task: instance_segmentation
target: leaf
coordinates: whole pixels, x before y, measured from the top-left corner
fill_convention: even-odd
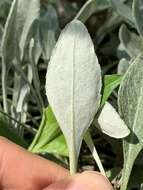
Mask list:
[[[31,30],[32,25],[36,19],[38,19],[40,15],[40,1],[38,0],[32,0],[27,2],[29,2],[29,4],[26,4],[29,6],[27,10],[24,14],[26,14],[25,21],[22,32],[19,45],[20,45],[21,53],[21,59],[22,59],[24,55],[24,51],[26,46],[27,39],[29,34],[30,28]],[[22,3],[23,0],[21,0]]]
[[[33,1],[25,0],[26,1],[20,0],[14,0],[12,3],[10,11],[6,22],[3,37],[2,48],[3,52],[2,50],[3,55],[4,63],[7,64],[11,63],[13,59],[17,55],[18,47],[18,42],[20,42],[21,51],[24,51],[22,50],[24,46],[31,26],[34,21],[37,17],[39,9],[37,9],[40,7],[39,0],[31,0]],[[29,18],[30,16],[30,20]]]
[[[143,112],[143,77],[142,79],[143,73],[143,55],[139,55],[131,64],[124,77],[119,90],[118,104],[119,106],[119,112],[126,124],[130,129],[131,133],[128,138],[127,138],[123,141],[124,155],[124,164],[122,182],[121,190],[123,190],[127,189],[127,186],[132,168],[136,158],[143,147],[143,122],[142,118]]]
[[[102,11],[110,7],[108,0],[88,0],[83,6],[76,16],[75,19],[77,19],[83,22],[86,22],[88,19],[93,13],[98,13],[96,12]]]
[[[134,188],[138,189],[142,190],[142,188],[140,189],[140,186],[143,186],[141,185],[143,181],[143,175],[142,171],[143,171],[142,161],[141,160],[141,165],[135,165],[131,174],[131,179],[129,185],[129,189],[136,189]]]
[[[118,46],[116,51],[117,57],[119,60],[123,59],[130,60],[131,59],[129,55],[126,51],[124,46],[121,42]]]
[[[44,104],[41,96],[40,89],[41,89],[40,86],[40,80],[37,67],[37,63],[35,61],[37,60],[38,62],[37,57],[34,50],[35,50],[35,45],[36,47],[34,39],[32,38],[30,42],[29,49],[29,56],[30,66],[32,71],[33,77],[33,84],[35,88],[35,92],[36,92],[39,99],[39,101],[42,107],[44,107]]]
[[[35,137],[29,148],[29,151],[39,154],[40,153],[49,153],[56,154],[64,156],[68,156],[68,150],[64,136],[62,134],[58,124],[54,115],[50,107],[47,108],[43,110],[43,115],[42,119],[41,124]]]
[[[7,78],[8,72],[12,65],[14,58],[19,63],[17,64],[21,64],[20,55],[19,42],[20,42],[22,50],[21,48],[21,53],[23,54],[26,41],[30,29],[32,24],[37,17],[35,15],[37,10],[35,5],[37,5],[36,2],[37,1],[37,3],[40,3],[39,0],[34,0],[30,1],[29,0],[25,1],[21,0],[13,0],[9,14],[6,22],[2,40],[2,79],[3,99],[3,103],[5,112],[7,113],[9,112],[7,102]],[[30,15],[30,20],[28,17],[26,21],[27,14],[29,17]],[[17,98],[18,97],[14,98],[17,99]],[[30,4],[31,6],[28,5]],[[29,10],[29,15],[28,13]]]
[[[19,42],[20,43],[21,51],[23,52],[20,54],[23,54],[25,44],[31,27],[34,21],[38,18],[40,9],[40,1],[38,0],[31,0],[33,1],[25,0],[13,0],[9,14],[6,22],[5,27],[3,38],[3,52],[8,54],[9,55],[5,56],[8,60],[7,62],[11,62],[11,61],[16,54],[17,49],[18,47]]]
[[[51,53],[56,43],[56,35],[59,30],[59,25],[57,13],[53,6],[49,5],[47,7],[43,7],[41,10],[40,21],[40,38],[41,46],[43,50],[43,55],[45,60],[49,60],[51,55]]]
[[[68,25],[66,27],[63,31],[53,52],[48,68],[46,78],[46,93],[50,104],[60,126],[63,132],[67,142],[69,150],[70,160],[71,173],[75,173],[77,165],[77,161],[83,137],[86,131],[90,125],[97,110],[99,106],[100,99],[101,81],[101,72],[99,64],[96,56],[94,52],[94,47],[91,39],[85,26],[79,21],[75,20]]]
[[[140,190],[143,190],[143,183],[141,183]]]
[[[96,34],[96,38],[95,40],[97,45],[101,43],[105,36],[111,32],[115,29],[121,24],[123,20],[116,12],[112,12],[111,14],[105,22],[98,30]]]
[[[1,25],[0,26],[0,59],[2,57],[1,46],[1,42],[3,33],[3,29]]]
[[[132,11],[130,7],[119,0],[109,0],[111,4],[111,5],[116,12],[123,18],[124,18],[125,22],[129,23],[132,27],[134,24],[134,20],[132,18]]]
[[[0,24],[3,25],[4,25],[9,11],[11,4],[11,0],[2,0],[4,1],[0,1]]]
[[[10,126],[6,117],[0,113],[0,136],[1,136],[5,137],[19,145],[24,147],[27,148],[27,144],[25,140],[19,136],[12,126]]]
[[[31,66],[29,69],[29,75],[28,76],[30,77],[27,77],[27,76],[23,70],[20,66],[21,65],[16,64],[16,63],[15,61],[13,65],[16,72],[16,73],[21,75],[21,79],[27,83],[30,88],[32,94],[37,105],[40,112],[42,113],[43,106],[42,108],[42,106],[38,96],[37,93],[30,82],[31,74]]]
[[[18,49],[16,43],[16,37],[14,33],[14,37],[12,31],[14,30],[16,22],[15,24],[15,22],[17,6],[17,0],[14,0],[12,3],[10,11],[6,22],[5,27],[3,34],[1,47],[2,55],[2,88],[3,104],[4,110],[7,114],[9,111],[7,101],[7,77],[10,66],[11,68],[11,63],[16,54],[16,52]]]
[[[114,75],[105,75],[103,79],[103,93],[101,102],[101,106],[105,105],[104,104],[107,100],[113,91],[114,89],[118,87],[122,80],[122,76],[120,75],[112,74]]]
[[[128,128],[115,109],[109,102],[106,102],[100,113],[98,118],[96,122],[96,120],[94,120],[95,125],[104,133],[111,137],[116,138],[123,138],[129,135],[130,132]]]
[[[42,54],[42,49],[40,41],[40,32],[39,29],[40,31],[39,27],[40,28],[39,20],[38,20],[34,21],[34,22],[32,26],[32,29],[30,31],[31,35],[30,33],[29,43],[28,41],[29,45],[28,43],[29,47],[30,47],[31,40],[34,40],[33,51],[33,56],[35,64],[35,66],[37,66],[40,58]],[[28,54],[28,50],[26,53]]]
[[[30,94],[30,88],[29,84],[33,83],[32,82],[33,74],[32,75],[32,70],[30,65],[28,65],[27,68],[27,76],[28,84],[21,75],[20,78],[20,86],[18,94],[18,98],[16,104],[16,112],[19,116],[19,114],[21,115],[20,120],[17,118],[16,119],[22,123],[25,123],[26,121],[26,115],[28,114],[26,114],[28,107],[28,101],[26,101],[27,96]]]
[[[136,25],[138,31],[142,37],[143,39],[143,25],[142,21],[143,17],[143,1],[141,0],[133,0],[133,9],[132,7],[133,13],[133,17],[135,21],[135,25]]]
[[[6,22],[3,35],[2,40],[2,54],[3,64],[7,66],[7,70],[9,69],[11,61],[13,60],[13,58],[16,54],[16,49],[17,45],[15,45],[17,40],[16,39],[16,35],[12,33],[15,31],[16,25],[15,19],[16,19],[17,4],[18,4],[17,0],[14,0],[12,3],[10,11]]]
[[[50,107],[49,107],[45,109],[44,108],[42,121],[37,133],[33,141],[29,147],[29,151],[33,152],[31,153],[41,154],[45,153],[56,154],[63,156],[69,156],[68,152],[68,148],[64,137],[62,133],[55,117]],[[92,153],[93,156],[99,167],[99,168],[103,175],[105,175],[105,171],[104,170],[101,162],[95,147],[92,139],[89,132],[88,131],[84,137],[84,140]]]
[[[120,40],[123,45],[124,45],[125,49],[130,56],[131,57],[136,57],[143,49],[143,42],[141,38],[136,34],[128,30],[127,26],[126,25],[122,25],[120,28],[119,35]]]
[[[121,75],[125,74],[128,68],[129,68],[129,64],[130,65],[128,60],[124,58],[123,58],[119,61],[118,65],[117,72],[120,76]]]

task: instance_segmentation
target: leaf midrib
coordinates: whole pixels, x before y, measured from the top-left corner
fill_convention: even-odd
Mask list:
[[[76,137],[75,132],[75,125],[74,118],[75,120],[74,109],[74,100],[75,96],[74,98],[75,93],[74,89],[75,83],[75,58],[76,60],[75,56],[76,50],[75,52],[76,42],[76,36],[75,34],[73,41],[74,39],[73,44],[73,52],[72,67],[72,82],[71,89],[72,93],[71,102],[71,126],[72,134],[71,132],[72,139],[71,137],[72,141],[72,146],[74,150],[73,150],[75,154],[76,147],[75,144],[76,144],[75,141],[76,140],[75,137]]]

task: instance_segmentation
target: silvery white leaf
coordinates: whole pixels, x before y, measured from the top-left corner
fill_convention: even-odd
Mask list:
[[[59,26],[58,17],[57,13],[55,9],[52,5],[48,5],[47,7],[41,8],[40,21],[40,36],[41,48],[42,46],[44,60],[49,60],[51,55],[51,53],[56,43],[56,33],[59,32]]]
[[[76,16],[75,19],[77,19],[85,23],[92,14],[95,13],[105,10],[110,7],[108,0],[95,0],[97,1],[93,0],[89,0],[85,2],[85,3]]]
[[[142,37],[143,39],[143,25],[142,21],[143,17],[143,1],[141,0],[133,0],[132,12],[135,23],[136,26],[138,31]]]
[[[124,23],[120,28],[119,35],[119,37],[121,42],[124,46],[126,51],[130,56],[131,57],[136,57],[143,49],[143,42],[140,36],[139,36],[135,33],[130,31]]]
[[[134,21],[132,17],[132,11],[130,7],[131,6],[129,6],[126,4],[125,4],[119,0],[109,0],[111,4],[111,5],[116,12],[123,18],[124,18],[125,22],[129,23],[131,26],[134,26]]]
[[[118,64],[117,71],[118,74],[121,75],[125,74],[130,64],[128,60],[124,58],[122,58],[119,62]]]
[[[131,60],[130,66],[125,74],[119,89],[118,102],[119,108],[119,112],[122,117],[130,129],[131,133],[128,138],[124,139],[123,143],[124,157],[123,177],[122,179],[121,190],[123,190],[127,189],[127,187],[130,175],[135,161],[140,152],[143,148],[143,121],[142,117],[143,113],[143,54],[139,54],[135,59]]]
[[[30,3],[26,5],[30,6],[27,8],[27,12],[23,14],[26,14],[25,21],[22,32],[20,40],[20,41],[19,45],[20,43],[21,53],[21,58],[23,58],[25,48],[29,32],[32,26],[32,25],[37,18],[38,20],[40,13],[40,1],[38,0],[32,0],[28,2]]]
[[[124,122],[120,117],[119,115],[114,108],[110,103],[106,102],[98,118],[98,122],[100,130],[104,133],[112,137],[117,138],[123,138],[129,135],[130,132],[128,128]]]
[[[12,3],[10,11],[5,25],[2,39],[2,53],[3,65],[4,63],[6,68],[7,66],[7,71],[10,66],[11,61],[12,62],[14,55],[15,57],[16,51],[15,53],[16,49],[16,44],[15,46],[16,42],[16,34],[11,33],[15,30],[16,24],[15,19],[16,21],[16,14],[18,1],[16,0],[14,0]]]
[[[74,154],[76,162],[78,157],[83,137],[88,127],[89,127],[98,108],[100,100],[101,82],[101,70],[96,55],[95,55],[93,43],[85,26],[79,21],[74,20],[74,21],[67,25],[66,27],[62,32],[60,36],[51,58],[47,72],[46,79],[46,93],[50,104],[58,122],[65,136],[69,149],[70,155]],[[75,171],[75,167],[73,170]]]

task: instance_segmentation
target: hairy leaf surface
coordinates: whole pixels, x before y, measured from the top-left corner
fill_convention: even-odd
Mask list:
[[[142,117],[143,113],[143,65],[143,55],[139,55],[131,64],[125,75],[120,87],[119,94],[118,105],[119,103],[119,111],[126,124],[130,129],[131,130],[131,134],[124,141],[124,160],[123,177],[121,190],[123,190],[127,189],[127,185],[132,168],[136,158],[139,153],[143,147],[143,121]]]
[[[75,156],[71,162],[75,162],[74,164],[76,168],[76,164],[84,134],[90,125],[97,110],[99,106],[100,101],[101,79],[101,72],[96,55],[95,56],[94,47],[92,41],[85,26],[79,21],[73,21],[63,30],[60,36],[51,58],[48,68],[46,78],[46,91],[48,99],[53,111],[60,126],[65,136],[69,149],[69,154]]]

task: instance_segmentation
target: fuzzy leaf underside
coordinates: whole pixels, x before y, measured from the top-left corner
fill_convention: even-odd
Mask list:
[[[94,47],[92,41],[85,26],[79,21],[74,21],[69,24],[65,28],[60,36],[56,46],[54,50],[48,67],[46,78],[46,91],[48,99],[53,111],[60,126],[64,134],[69,148],[69,152],[74,150],[77,158],[78,156],[84,134],[90,125],[97,110],[99,105],[100,100],[101,80],[101,72],[96,55],[95,56]]]

